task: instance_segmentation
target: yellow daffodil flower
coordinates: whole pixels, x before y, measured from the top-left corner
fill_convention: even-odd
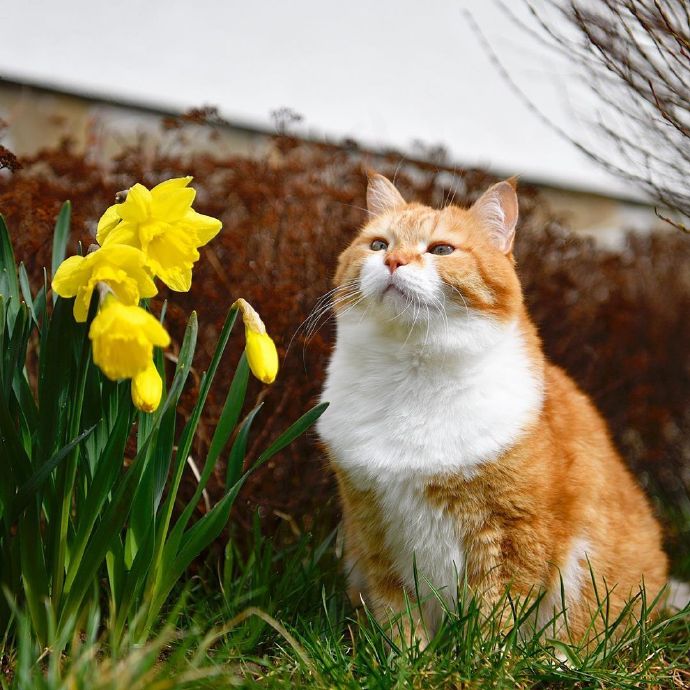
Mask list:
[[[140,298],[152,297],[157,293],[157,289],[149,272],[145,265],[145,255],[139,250],[131,246],[113,245],[90,252],[85,256],[71,256],[61,263],[52,281],[52,290],[63,298],[76,297],[73,309],[74,318],[78,322],[86,322],[92,294],[97,283],[104,282],[124,305],[138,305]]]
[[[149,190],[141,184],[136,184],[128,190],[126,200],[107,209],[98,223],[97,240],[103,247],[115,244],[129,245],[143,250],[148,265],[154,274],[175,291],[187,291],[191,288],[192,266],[199,258],[198,248],[211,240],[221,230],[221,221],[198,213],[191,208],[196,194],[195,190],[186,186],[191,182],[192,176],[168,180]]]
[[[278,370],[278,355],[274,342],[267,333],[265,326],[258,314],[246,300],[240,298],[232,305],[242,312],[245,329],[246,345],[245,349],[249,366],[254,376],[264,383],[270,384],[275,380]]]
[[[146,369],[134,376],[131,383],[131,395],[133,403],[139,410],[150,413],[156,410],[159,406],[162,395],[162,380],[154,363],[150,361]]]
[[[107,377],[113,380],[132,378],[145,371],[152,361],[153,346],[166,347],[170,342],[170,337],[161,324],[149,313],[140,307],[125,305],[112,295],[107,295],[102,303],[98,313],[90,326],[89,337],[92,341],[93,359]]]

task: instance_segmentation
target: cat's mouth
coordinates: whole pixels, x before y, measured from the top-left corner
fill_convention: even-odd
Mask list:
[[[382,294],[382,298],[388,294],[392,294],[398,297],[402,297],[406,299],[410,296],[401,288],[391,282],[384,290]]]

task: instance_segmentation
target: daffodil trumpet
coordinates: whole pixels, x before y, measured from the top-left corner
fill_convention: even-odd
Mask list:
[[[149,312],[138,306],[125,305],[119,301],[115,295],[107,293],[102,301],[101,306],[89,329],[89,337],[92,343],[94,361],[109,379],[114,380],[133,378],[149,367],[153,354],[153,347],[167,347],[171,340],[164,327]]]

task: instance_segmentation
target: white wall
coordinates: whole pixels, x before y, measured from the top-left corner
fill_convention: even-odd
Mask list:
[[[21,3],[7,0],[0,7],[0,77],[176,111],[204,104],[218,105],[226,118],[250,125],[271,126],[270,111],[287,105],[305,116],[305,129],[320,136],[353,137],[365,143],[411,150],[413,140],[445,145],[458,165],[484,165],[499,172],[566,187],[635,196],[634,192],[598,169],[579,152],[544,126],[506,85],[473,32],[463,11],[469,9],[516,80],[549,116],[570,131],[583,132],[569,102],[576,101],[582,118],[594,107],[562,88],[572,83],[568,66],[545,54],[526,33],[521,31],[490,0],[348,0],[245,1],[231,0],[120,0],[116,3],[99,0],[25,0]],[[510,6],[523,7],[517,0]]]

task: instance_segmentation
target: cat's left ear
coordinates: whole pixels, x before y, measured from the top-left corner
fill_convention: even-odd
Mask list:
[[[392,182],[382,175],[371,171],[367,171],[368,184],[367,189],[367,206],[369,213],[373,216],[381,215],[386,212],[405,205],[405,200]]]
[[[505,254],[510,254],[512,251],[518,217],[518,201],[515,189],[516,180],[512,177],[510,180],[499,182],[488,189],[472,206],[472,210],[481,220],[489,232],[494,245]]]

